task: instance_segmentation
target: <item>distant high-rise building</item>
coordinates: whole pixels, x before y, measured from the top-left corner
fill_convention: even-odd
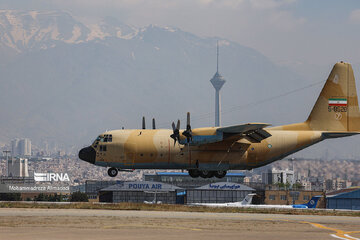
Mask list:
[[[31,149],[31,142],[29,139],[25,138],[23,139],[15,139],[11,141],[11,146],[12,150],[11,153],[12,157],[29,156],[33,155],[32,154]]]
[[[216,127],[221,125],[221,103],[220,90],[226,81],[225,80],[219,73],[218,68],[219,70],[219,47],[217,42],[217,70],[215,74],[211,80],[210,81],[215,89],[215,125]]]
[[[24,158],[12,158],[8,160],[8,176],[17,177],[29,177],[28,168],[28,159]]]
[[[262,183],[267,184],[273,184],[282,183],[286,184],[287,183],[294,184],[295,182],[294,175],[294,171],[286,169],[287,170],[282,170],[270,169],[266,172],[263,172],[262,175]]]
[[[19,156],[19,139],[15,139],[11,141],[11,156],[14,157]]]

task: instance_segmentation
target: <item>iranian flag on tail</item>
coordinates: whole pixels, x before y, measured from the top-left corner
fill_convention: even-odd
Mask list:
[[[329,101],[329,106],[347,106],[347,99],[345,98],[330,98]]]

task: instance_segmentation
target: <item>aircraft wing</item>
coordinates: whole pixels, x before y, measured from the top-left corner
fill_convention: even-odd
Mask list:
[[[253,143],[258,143],[267,138],[271,136],[272,135],[263,128],[270,126],[270,124],[262,123],[249,123],[247,124],[237,125],[226,127],[221,127],[217,129],[217,132],[219,132],[223,133],[224,139],[225,139],[234,135],[238,135],[245,138],[249,141]]]
[[[209,146],[209,144],[214,147],[218,145],[224,145],[228,146],[232,145],[237,141],[243,138],[247,139],[251,143],[258,143],[272,135],[263,128],[271,125],[264,123],[246,123],[248,124],[237,125],[225,127],[213,128],[198,128],[192,130],[192,139],[190,145],[200,146],[205,145]],[[186,139],[184,138],[180,143],[186,144]]]

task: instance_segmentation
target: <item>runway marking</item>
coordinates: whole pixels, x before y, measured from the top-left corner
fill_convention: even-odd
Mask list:
[[[360,231],[345,231],[338,229],[327,227],[323,225],[316,223],[308,222],[304,221],[301,223],[306,223],[318,228],[324,229],[328,230],[333,231],[336,233],[334,234],[330,234],[330,236],[334,237],[334,238],[350,240],[360,240],[359,238],[356,238],[349,235],[349,234],[354,233],[360,233]]]
[[[151,225],[133,224],[116,224],[118,225],[105,226],[102,228],[106,229],[110,229],[120,227],[139,227],[156,228],[162,228],[171,229],[184,230],[201,231],[202,231],[202,229],[194,228],[179,227],[165,226],[155,226]]]
[[[356,233],[360,233],[360,231],[345,231],[338,229],[327,227],[323,225],[316,223],[304,221],[296,221],[284,219],[273,219],[269,218],[263,220],[271,220],[275,221],[278,220],[278,221],[303,223],[309,224],[315,227],[328,230],[333,231],[336,233],[334,234],[330,234],[332,237],[345,240],[360,240],[359,238],[356,238],[349,235],[349,234]]]

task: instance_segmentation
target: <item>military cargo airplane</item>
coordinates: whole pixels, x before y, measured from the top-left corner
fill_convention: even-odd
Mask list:
[[[305,122],[273,127],[265,123],[250,123],[224,127],[209,127],[192,129],[190,123],[190,116],[188,112],[186,129],[180,131],[180,120],[176,125],[172,122],[172,129],[150,129],[120,130],[107,131],[99,135],[91,146],[81,149],[79,153],[79,159],[100,166],[109,167],[108,172],[109,176],[114,177],[121,171],[131,171],[135,169],[172,169],[187,170],[192,178],[200,177],[207,178],[214,177],[221,178],[225,176],[228,170],[248,170],[259,167],[284,158],[289,155],[326,139],[350,136],[360,133],[360,114],[353,70],[350,64],[344,62],[340,62],[335,64],[309,116]]]

